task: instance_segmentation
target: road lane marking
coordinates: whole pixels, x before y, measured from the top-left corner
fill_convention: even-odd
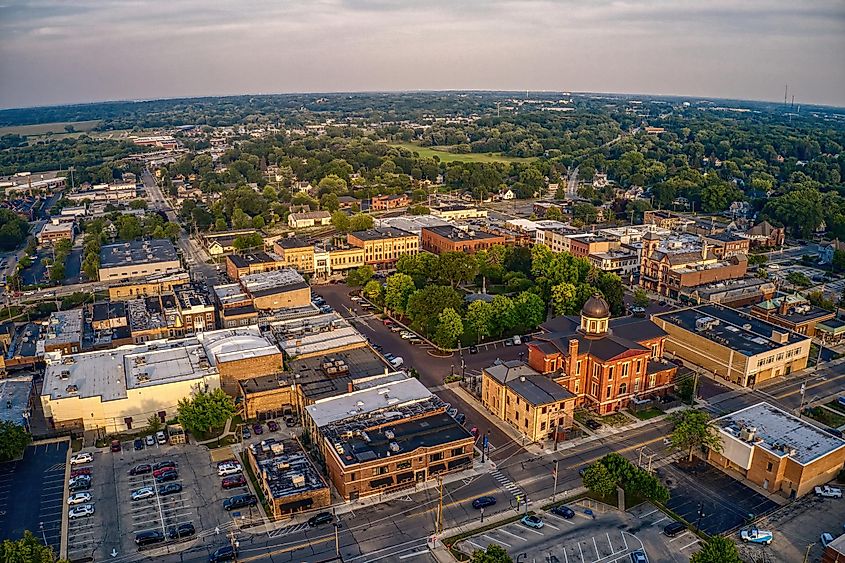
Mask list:
[[[398,558],[401,560],[407,559],[409,558],[414,557],[425,554],[429,552],[428,550],[423,550],[425,551],[418,551],[403,555]]]

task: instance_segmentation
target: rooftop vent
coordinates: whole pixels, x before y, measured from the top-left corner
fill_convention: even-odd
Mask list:
[[[79,390],[77,385],[68,385],[66,388],[66,392],[71,395],[77,395]]]
[[[753,441],[757,430],[757,428],[752,426],[748,426],[741,429],[740,438],[745,441]]]
[[[393,431],[391,430],[385,430],[384,433],[385,437],[389,440],[390,440],[394,439],[395,435]]]
[[[306,486],[305,485],[305,479],[304,475],[300,474],[295,474],[291,476],[292,485],[297,488]]]
[[[62,370],[60,373],[60,378],[61,380],[65,380],[69,379],[70,373],[70,371],[68,370]]]
[[[399,452],[401,448],[397,442],[391,442],[390,441],[389,446],[390,451],[395,452]]]

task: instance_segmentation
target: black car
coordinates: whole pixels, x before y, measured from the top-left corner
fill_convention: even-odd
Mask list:
[[[143,531],[137,533],[134,540],[137,546],[141,547],[162,542],[165,540],[164,534],[158,530],[149,530]]]
[[[144,449],[144,441],[140,438],[136,438],[133,443],[134,450],[138,451]]]
[[[192,523],[182,523],[168,528],[168,539],[176,539],[188,537],[195,535],[196,531]]]
[[[91,480],[89,479],[87,480],[81,480],[75,481],[71,484],[68,487],[69,492],[77,492],[84,491],[90,489],[91,485]]]
[[[178,483],[169,483],[158,488],[158,494],[161,496],[165,496],[178,493],[182,491],[182,485]]]
[[[151,466],[154,471],[168,467],[176,468],[179,465],[175,461],[171,460],[163,460]]]
[[[178,471],[171,469],[163,472],[156,478],[156,483],[162,483],[178,479]]]
[[[496,503],[496,498],[491,496],[483,496],[474,500],[472,503],[473,508],[479,509],[497,504]]]
[[[308,523],[310,527],[316,527],[320,525],[332,522],[334,518],[332,514],[328,512],[321,512],[309,518]]]
[[[226,545],[217,549],[217,550],[210,554],[208,559],[209,563],[217,563],[234,560],[237,554],[236,550],[230,545]]]
[[[152,472],[152,467],[148,464],[141,464],[136,466],[129,470],[129,475],[138,475],[147,474]]]
[[[685,524],[676,521],[671,523],[664,527],[663,532],[666,536],[670,537],[674,537],[683,532],[687,529]]]
[[[551,508],[551,512],[566,519],[570,519],[575,516],[575,512],[570,508],[566,506],[559,506]]]
[[[465,423],[466,419],[466,415],[462,413],[460,413],[455,416],[456,423],[457,422],[462,425]]]
[[[223,500],[223,506],[224,510],[228,511],[249,506],[257,506],[257,498],[251,494],[245,494],[241,495],[237,495]]]
[[[594,430],[598,430],[602,425],[601,423],[593,419],[588,419],[585,423],[585,424],[589,429]]]
[[[469,353],[472,354],[476,354],[478,353],[478,349],[477,346],[473,345],[469,347]]]

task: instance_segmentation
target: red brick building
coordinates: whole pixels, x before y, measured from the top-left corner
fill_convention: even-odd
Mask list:
[[[375,211],[381,211],[410,206],[411,200],[407,194],[395,194],[393,195],[382,195],[374,196],[371,200],[371,209]]]
[[[460,252],[469,254],[488,249],[495,245],[505,245],[505,237],[500,235],[470,229],[466,230],[451,226],[439,226],[437,227],[423,227],[421,231],[421,245],[424,250],[437,254],[448,252]]]
[[[577,396],[577,405],[591,408],[602,414],[612,413],[626,407],[633,398],[641,399],[666,394],[673,388],[676,367],[662,360],[663,346],[668,334],[647,318],[625,317],[611,320],[607,302],[597,293],[584,304],[580,319],[572,317],[559,317],[551,320],[540,327],[546,332],[529,342],[528,362],[530,367],[539,372],[551,374],[555,381]]]

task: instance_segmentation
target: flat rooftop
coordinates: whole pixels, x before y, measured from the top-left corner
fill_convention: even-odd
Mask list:
[[[293,357],[324,351],[329,354],[333,349],[349,347],[363,347],[367,344],[365,337],[352,326],[342,326],[337,328],[307,334],[307,333],[280,338],[279,344],[288,356]]]
[[[845,446],[845,441],[768,403],[762,402],[716,419],[712,422],[725,432],[739,439],[743,429],[754,429],[752,443],[778,457],[790,457],[802,465],[807,465]]]
[[[314,401],[347,393],[349,385],[355,380],[389,373],[392,369],[368,347],[364,346],[358,348],[337,352],[330,352],[322,356],[300,359],[294,358],[287,363],[287,370],[288,384],[299,384],[304,395],[310,400]],[[343,362],[344,371],[338,370],[333,373],[326,369],[326,364],[330,363],[334,366],[338,367],[338,362]]]
[[[440,226],[438,227],[425,227],[421,230],[430,232],[444,238],[451,240],[482,240],[494,238],[500,238],[500,236],[479,230],[469,229],[463,229],[458,227],[448,226]]]
[[[213,286],[213,290],[217,299],[224,308],[231,304],[239,304],[247,301],[251,301],[250,297],[246,294],[238,283],[233,283],[227,284]]]
[[[746,356],[751,356],[772,351],[807,340],[808,338],[748,314],[742,313],[736,310],[711,304],[707,304],[691,308],[657,314],[652,318],[662,320],[718,343]],[[787,335],[783,343],[773,340],[774,332]],[[701,326],[706,324],[709,328]]]
[[[0,379],[0,421],[5,421],[20,425],[24,423],[25,415],[29,410],[29,401],[31,392],[33,388],[33,373]]]
[[[348,233],[352,236],[364,241],[388,240],[388,239],[408,237],[413,237],[417,236],[413,233],[391,227],[384,227],[376,229],[372,229],[365,231],[359,231]]]
[[[304,279],[296,270],[288,268],[245,275],[240,277],[240,282],[247,292],[253,296],[259,296],[305,288],[310,287]]]
[[[48,320],[45,334],[44,332],[45,345],[54,346],[81,342],[83,329],[83,313],[82,309],[73,309],[75,310],[58,311],[51,314]]]
[[[280,262],[282,258],[265,252],[249,252],[251,253],[236,254],[230,255],[226,258],[231,261],[237,268],[246,268],[254,264],[262,264]]]
[[[376,220],[376,226],[379,228],[386,228],[390,227],[414,234],[420,234],[422,228],[426,227],[449,226],[449,222],[439,217],[430,214],[426,215],[415,216],[405,215],[397,217],[389,217]]]
[[[281,353],[278,347],[271,343],[266,337],[262,335],[258,327],[254,326],[242,327],[197,333],[196,337],[204,347],[209,360],[213,365],[242,359],[262,357]]]
[[[151,239],[153,240],[135,241],[102,246],[100,252],[100,267],[105,268],[172,261],[178,261],[177,253],[173,244],[168,239]]]
[[[255,459],[262,479],[266,484],[273,499],[277,500],[307,492],[327,488],[327,485],[316,468],[295,440],[278,440],[271,437],[263,441],[267,448],[262,448],[260,443],[254,443],[249,446],[250,453]],[[301,506],[307,509],[311,506]]]

